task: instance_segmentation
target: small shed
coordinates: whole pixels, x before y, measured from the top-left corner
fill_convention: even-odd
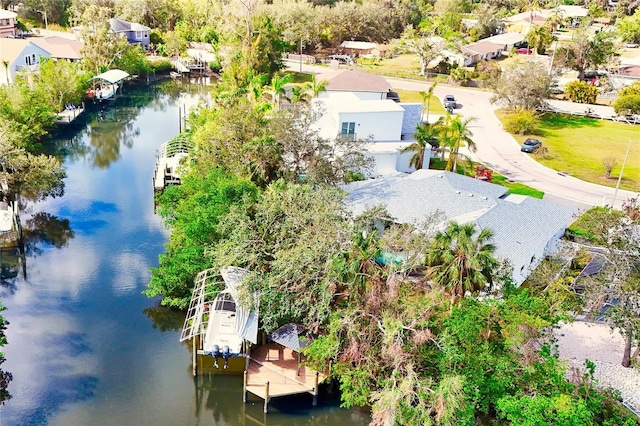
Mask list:
[[[343,41],[340,46],[341,50],[346,54],[357,56],[372,57],[382,57],[387,49],[385,46],[377,44],[372,42],[356,41]]]

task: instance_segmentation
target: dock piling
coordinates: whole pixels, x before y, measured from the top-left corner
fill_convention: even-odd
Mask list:
[[[244,378],[243,389],[243,402],[246,403],[248,399],[247,388],[247,370],[245,369],[243,374]]]
[[[263,411],[266,415],[268,412],[269,394],[269,382],[268,380],[265,384],[265,392],[264,407]]]
[[[317,406],[318,395],[319,377],[319,372],[316,371],[315,376],[315,383],[313,396],[312,403],[313,406]]]
[[[197,375],[197,347],[196,342],[197,336],[194,336],[192,340],[192,372],[194,377],[198,376]]]

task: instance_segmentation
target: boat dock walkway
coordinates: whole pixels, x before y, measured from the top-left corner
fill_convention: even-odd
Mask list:
[[[83,113],[85,109],[84,106],[84,102],[79,106],[74,106],[73,109],[66,109],[56,114],[58,115],[57,123],[62,124],[67,124],[73,122],[79,115]]]
[[[327,375],[309,368],[302,362],[298,366],[298,356],[294,351],[279,344],[270,343],[257,348],[251,355],[244,376],[244,389],[243,396],[246,403],[248,392],[264,400],[264,412],[267,413],[269,400],[274,397],[305,393],[311,393],[314,397],[314,406],[317,402],[318,385],[326,379]]]

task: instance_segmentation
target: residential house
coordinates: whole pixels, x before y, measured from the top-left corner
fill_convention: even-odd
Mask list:
[[[355,56],[366,57],[375,57],[379,58],[384,56],[384,52],[388,49],[385,46],[370,42],[358,41],[343,41],[340,46],[344,54]]]
[[[543,258],[557,250],[557,243],[572,220],[573,210],[564,206],[525,196],[507,194],[507,188],[469,177],[449,172],[434,170],[420,170],[409,175],[400,173],[345,185],[348,195],[345,200],[346,205],[356,215],[378,205],[384,205],[396,222],[419,226],[433,216],[442,230],[451,220],[460,223],[474,223],[481,229],[488,228],[494,231],[493,241],[496,246],[496,256],[507,260],[513,268],[513,278],[516,285],[520,285]]]
[[[328,81],[327,90],[323,92],[314,100],[313,107],[323,114],[316,125],[321,136],[330,139],[340,138],[367,139],[371,141],[367,154],[375,160],[375,168],[370,176],[380,176],[399,171],[408,172],[415,170],[408,165],[413,152],[402,153],[401,150],[414,142],[413,134],[422,117],[422,104],[397,102],[387,97],[392,86],[381,76],[360,71],[348,69],[326,74],[321,77]],[[428,146],[425,156],[424,167],[428,167],[428,163],[431,153]]]
[[[518,44],[523,42],[525,38],[523,34],[516,32],[512,32],[510,33],[504,33],[493,36],[481,40],[479,41],[488,42],[503,46],[502,53],[507,53],[513,49]]]
[[[18,35],[17,31],[17,14],[14,12],[2,9],[0,9],[0,37],[14,37]]]
[[[485,41],[481,39],[481,41],[467,45],[461,47],[462,52],[468,59],[466,65],[472,65],[483,60],[493,59],[501,56],[502,53],[505,49],[505,45]]]
[[[0,84],[9,84],[14,82],[17,74],[23,72],[38,72],[41,58],[49,58],[50,54],[45,50],[28,40],[24,39],[0,38],[0,59],[3,65],[0,71]]]
[[[28,39],[33,43],[49,53],[49,56],[55,60],[64,59],[72,62],[76,62],[82,59],[81,51],[83,43],[79,41],[57,36],[50,36],[48,37],[33,37]]]
[[[126,37],[130,44],[141,44],[146,50],[149,46],[150,42],[150,28],[146,26],[136,23],[132,23],[116,18],[111,18],[109,21],[111,31],[118,35]]]

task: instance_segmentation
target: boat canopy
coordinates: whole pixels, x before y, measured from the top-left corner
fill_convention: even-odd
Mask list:
[[[235,334],[252,343],[257,344],[259,309],[259,294],[251,292],[247,300],[241,296],[241,284],[244,277],[249,274],[248,270],[237,267],[230,266],[222,268],[219,272],[222,276],[226,287],[220,293],[228,293],[236,304]],[[218,294],[214,290],[216,286],[212,285],[217,275],[213,269],[207,269],[198,274],[192,297],[181,335],[180,342],[198,335],[206,335],[209,305],[214,300],[213,293]]]
[[[117,83],[121,81],[130,76],[130,74],[124,71],[116,69],[114,69],[98,75],[92,78],[91,80],[103,80],[113,84]]]

